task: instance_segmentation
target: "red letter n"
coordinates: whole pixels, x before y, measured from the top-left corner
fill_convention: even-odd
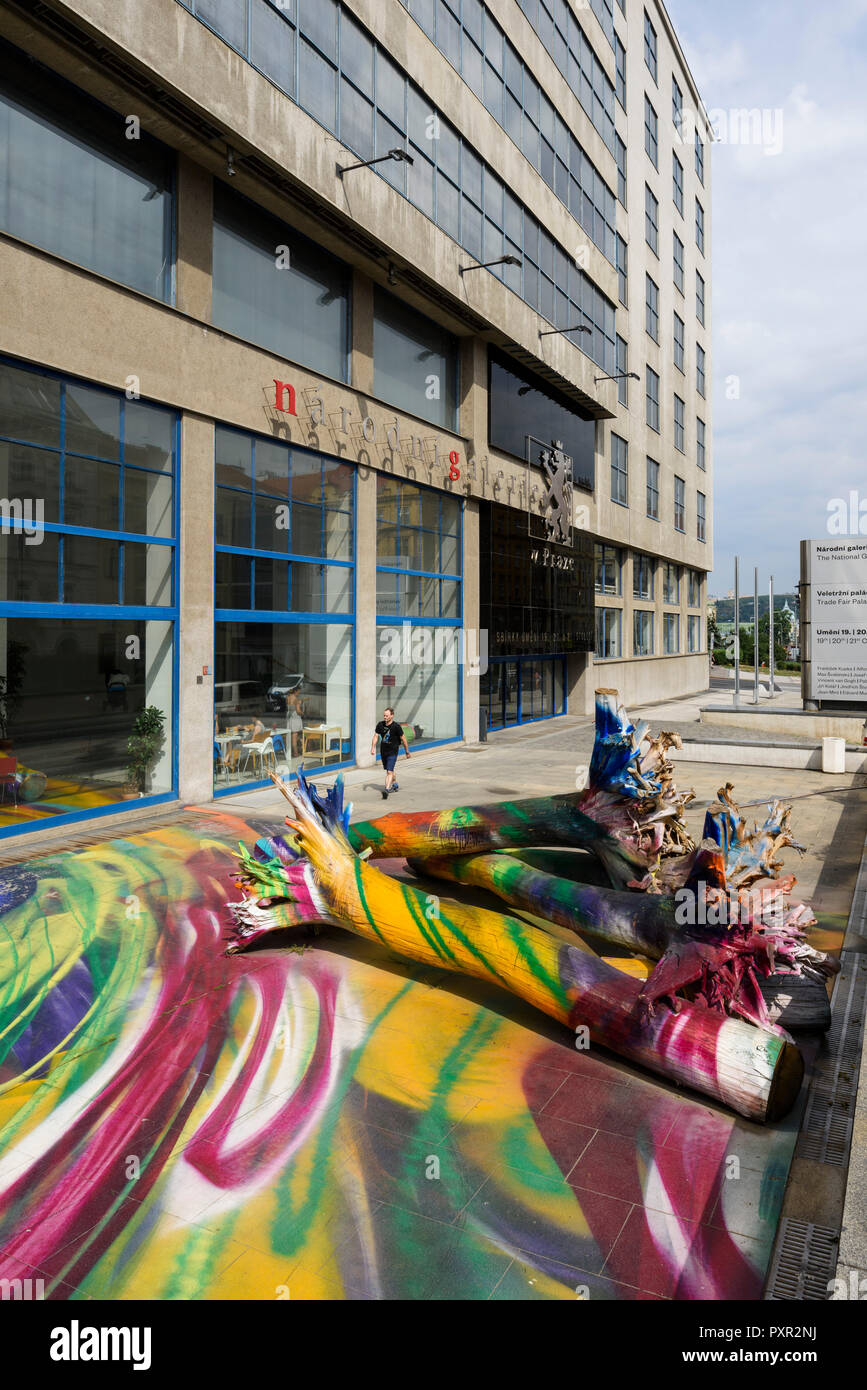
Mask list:
[[[273,378],[276,390],[275,397],[275,409],[297,415],[295,402],[296,398],[295,388],[290,384]],[[284,393],[288,393],[288,405],[284,405]]]

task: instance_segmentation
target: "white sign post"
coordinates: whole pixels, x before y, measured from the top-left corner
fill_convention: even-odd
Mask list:
[[[809,672],[805,694],[807,699],[829,703],[837,701],[867,701],[867,539],[816,540],[804,543],[809,609],[808,633],[809,639]]]

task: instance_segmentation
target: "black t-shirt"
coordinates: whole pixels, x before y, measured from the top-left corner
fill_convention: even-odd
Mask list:
[[[403,733],[402,727],[394,719],[389,725],[383,720],[376,725],[375,732],[382,738],[382,751],[391,752],[399,749]]]

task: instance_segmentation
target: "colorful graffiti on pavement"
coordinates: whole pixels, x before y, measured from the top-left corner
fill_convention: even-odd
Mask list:
[[[607,1053],[577,1051],[562,1028],[493,988],[394,958],[377,946],[327,929],[302,950],[268,949],[229,959],[222,954],[234,846],[266,832],[266,826],[204,812],[199,820],[0,871],[0,1279],[44,1278],[47,1298],[194,1299],[412,1298],[751,1298],[760,1293],[796,1132],[795,1115],[777,1128],[762,1128],[678,1093]]]

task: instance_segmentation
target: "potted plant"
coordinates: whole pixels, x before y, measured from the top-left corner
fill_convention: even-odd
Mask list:
[[[145,795],[148,791],[151,771],[154,763],[161,752],[165,734],[165,713],[153,705],[144,708],[136,717],[127,746],[128,758],[127,774],[130,787],[135,789],[138,795]]]

